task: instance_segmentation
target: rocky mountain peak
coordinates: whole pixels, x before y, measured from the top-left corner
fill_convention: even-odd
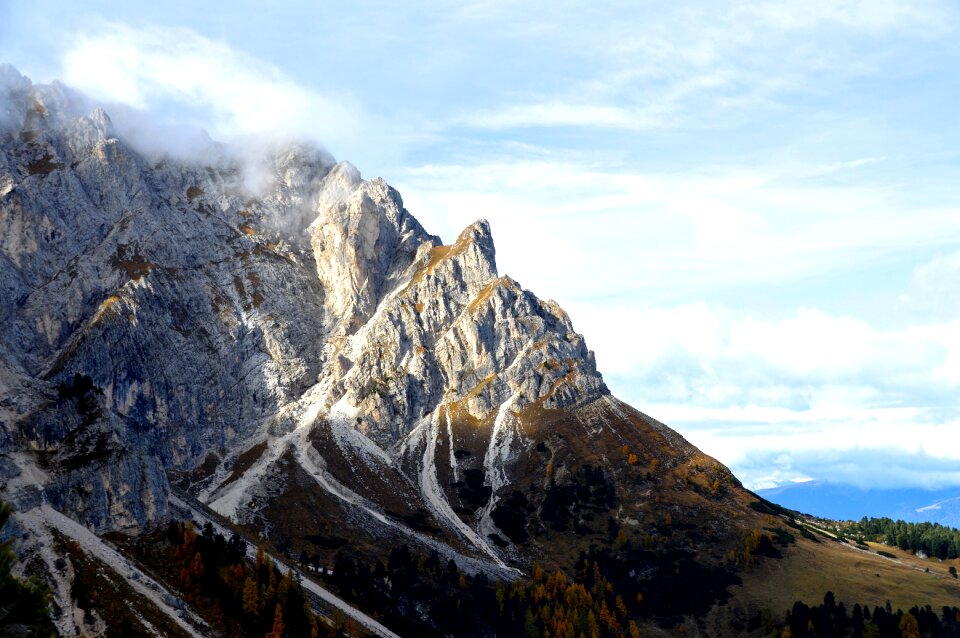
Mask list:
[[[483,219],[468,226],[451,245],[428,233],[405,207],[400,194],[381,179],[363,180],[358,170],[312,145],[296,144],[267,148],[260,159],[232,155],[226,146],[192,161],[142,154],[122,138],[103,109],[77,110],[81,101],[63,86],[35,86],[11,79],[4,107],[21,113],[0,152],[0,219],[8,230],[0,242],[4,308],[0,350],[8,407],[2,424],[5,449],[24,445],[47,449],[49,501],[99,529],[138,525],[165,514],[166,472],[202,472],[212,496],[239,454],[257,441],[323,427],[349,413],[350,441],[380,452],[400,467],[402,449],[414,449],[434,417],[456,403],[480,420],[491,419],[500,407],[583,405],[607,393],[590,353],[564,313],[497,272],[491,228]],[[251,477],[233,503],[247,502],[258,481]],[[92,485],[89,499],[73,499],[68,491],[81,484]]]
[[[482,636],[523,628],[523,615],[503,616],[528,591],[533,602],[546,589],[598,596],[595,616],[619,636],[628,617],[661,618],[682,633],[690,617],[727,598],[726,588],[751,571],[775,575],[777,590],[787,569],[756,569],[759,557],[776,557],[798,538],[778,521],[821,544],[790,514],[747,493],[727,469],[688,444],[678,433],[610,396],[586,343],[559,304],[540,298],[498,270],[490,225],[478,219],[448,245],[426,231],[384,179],[364,180],[356,168],[312,144],[284,143],[245,149],[203,142],[195,154],[146,151],[119,114],[115,119],[63,85],[34,85],[10,67],[0,66],[0,467],[0,499],[15,505],[17,547],[54,587],[59,631],[66,636],[130,633],[94,617],[81,575],[97,580],[98,600],[122,601],[150,633],[159,631],[140,615],[149,598],[191,635],[214,635],[184,622],[194,597],[166,595],[135,566],[94,535],[118,530],[134,534],[138,562],[170,536],[150,531],[170,518],[214,521],[219,529],[234,528],[294,563],[332,566],[345,596],[396,595],[384,620],[410,635],[451,633],[436,623],[475,594],[494,602],[473,610]],[[498,586],[496,597],[487,579],[514,580],[530,570],[528,589]],[[181,586],[197,571],[160,568]],[[690,623],[690,635],[718,635],[710,625]],[[325,601],[335,600],[305,572],[304,581]],[[192,560],[182,526],[183,545],[166,555]],[[394,634],[352,609],[378,636]],[[734,627],[755,622],[733,610]],[[586,630],[590,618],[581,607],[578,621]]]
[[[399,194],[381,179],[361,182],[355,169],[345,167],[335,171],[325,180],[319,199],[319,215],[308,228],[318,276],[325,291],[325,306],[337,332],[351,334],[370,318],[385,294],[394,288],[415,258],[421,245],[437,243],[404,208]]]
[[[348,199],[363,182],[360,171],[348,161],[340,161],[324,176],[319,189],[314,211],[315,217],[310,224],[311,228],[317,223],[325,219],[322,213],[337,204]],[[313,232],[308,228],[309,233]]]
[[[477,282],[484,281],[497,277],[497,268],[495,258],[495,248],[489,223],[484,219],[480,219],[467,226],[460,234],[450,249],[450,254],[462,256],[459,262],[475,277]]]

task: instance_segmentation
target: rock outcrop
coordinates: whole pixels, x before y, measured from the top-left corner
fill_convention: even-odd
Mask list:
[[[428,233],[404,206],[400,194],[380,179],[365,181],[354,167],[308,145],[275,148],[252,160],[212,143],[192,162],[140,152],[116,130],[108,115],[62,85],[36,86],[8,67],[0,67],[0,439],[0,496],[18,510],[15,532],[56,573],[53,529],[29,529],[46,521],[90,540],[89,531],[138,533],[191,508],[207,508],[259,532],[291,555],[320,554],[329,564],[340,547],[386,562],[390,548],[406,545],[456,563],[466,571],[509,580],[537,561],[569,571],[579,569],[582,553],[617,544],[630,549],[639,571],[628,577],[638,592],[677,580],[673,562],[697,563],[721,590],[727,581],[722,568],[760,517],[731,473],[669,428],[611,397],[583,338],[557,303],[540,299],[497,269],[491,227],[477,220],[448,245]],[[69,586],[56,574],[51,579],[60,609],[74,609]],[[65,632],[74,625],[65,610],[59,621]]]
[[[249,167],[214,146],[201,163],[140,155],[117,134],[108,115],[61,85],[34,86],[7,68],[0,162],[0,281],[0,354],[4,379],[2,453],[31,451],[48,478],[43,487],[48,501],[99,531],[140,527],[165,516],[169,476],[184,477],[213,497],[240,452],[349,412],[353,429],[350,446],[382,452],[377,458],[402,472],[403,454],[444,407],[461,403],[472,418],[491,420],[507,403],[512,411],[537,402],[548,408],[584,405],[607,393],[590,352],[563,311],[497,274],[491,230],[485,220],[472,224],[449,246],[427,232],[404,207],[400,195],[382,180],[363,181],[355,168],[309,146],[284,149],[257,164],[259,192],[250,192]],[[257,491],[255,472],[248,490]]]
[[[636,633],[635,618],[692,635],[760,632],[761,610],[771,608],[773,570],[756,563],[805,544],[790,566],[824,566],[840,557],[835,547],[827,551],[794,515],[747,492],[723,465],[698,451],[672,429],[610,396],[593,356],[564,311],[496,269],[496,251],[488,222],[474,221],[451,244],[429,234],[382,179],[364,181],[357,169],[308,144],[266,149],[243,157],[210,141],[192,161],[146,153],[114,127],[108,114],[63,85],[34,85],[9,67],[0,66],[0,500],[13,504],[16,518],[0,530],[0,539],[13,538],[27,571],[45,576],[54,596],[53,616],[61,635],[132,635],[110,612],[122,608],[147,634],[213,636],[219,612],[210,607],[210,626],[174,593],[195,573],[196,558],[183,527],[176,557],[195,557],[189,570],[156,569],[152,576],[138,562],[164,533],[151,528],[172,518],[210,522],[204,533],[228,529],[227,517],[254,543],[266,539],[274,556],[334,567],[344,598],[378,598],[390,589],[389,607],[380,619],[407,632],[448,635],[450,626],[478,636],[552,618],[567,631]],[[395,635],[303,574],[310,590],[379,635]],[[730,586],[755,574],[744,608],[716,603],[730,598]],[[474,612],[461,618],[460,595]],[[529,574],[527,585],[502,583]],[[859,569],[865,553],[850,548]]]
[[[405,544],[495,578],[512,578],[535,561],[570,571],[590,548],[628,537],[645,565],[636,587],[672,576],[673,559],[699,561],[698,545],[738,549],[757,515],[731,473],[663,425],[610,397],[591,352],[563,310],[498,272],[491,228],[483,219],[470,225],[449,245],[427,232],[404,206],[400,195],[381,179],[363,180],[356,168],[308,145],[274,149],[253,161],[212,144],[194,162],[141,153],[116,131],[108,115],[61,85],[35,86],[8,68],[0,74],[0,292],[0,497],[16,505],[22,526],[63,514],[97,532],[139,532],[176,514],[187,501],[253,528],[293,555],[321,553],[329,563],[340,546],[385,561],[390,548]],[[727,561],[725,549],[706,563]]]

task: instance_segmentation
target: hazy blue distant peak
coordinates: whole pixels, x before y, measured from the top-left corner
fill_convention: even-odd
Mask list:
[[[785,507],[806,513],[838,520],[858,520],[862,517],[886,517],[913,522],[934,522],[954,527],[960,527],[960,489],[926,490],[915,488],[866,490],[853,486],[810,481],[787,484],[774,488],[757,490],[757,494]]]

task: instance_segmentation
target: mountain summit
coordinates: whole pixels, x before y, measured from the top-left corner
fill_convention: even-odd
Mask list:
[[[221,149],[193,162],[145,155],[119,137],[104,110],[84,111],[86,102],[61,85],[35,86],[6,67],[0,101],[0,485],[17,512],[21,554],[40,557],[55,597],[59,631],[69,636],[85,630],[73,622],[79,601],[70,588],[81,562],[64,571],[54,557],[66,536],[108,564],[113,551],[88,531],[140,537],[175,519],[204,517],[267,542],[277,553],[327,565],[347,550],[359,560],[386,561],[399,546],[444,559],[465,573],[507,583],[528,576],[536,564],[574,574],[588,564],[625,588],[623,614],[664,618],[706,611],[762,552],[778,556],[767,533],[780,525],[724,466],[695,449],[677,433],[611,396],[581,335],[558,304],[540,299],[497,270],[491,227],[483,219],[468,226],[451,245],[428,233],[405,207],[399,193],[381,179],[363,180],[356,168],[308,145],[285,148],[260,159],[257,188],[250,188],[249,167]],[[430,627],[430,611],[417,612]]]

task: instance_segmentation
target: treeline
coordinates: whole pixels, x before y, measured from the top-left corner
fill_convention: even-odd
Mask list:
[[[586,563],[583,570],[592,572],[592,578],[588,581],[582,577],[572,581],[562,572],[547,573],[537,566],[532,570],[532,579],[514,582],[509,587],[499,582],[495,592],[501,614],[522,631],[514,634],[533,637],[550,636],[561,638],[573,638],[577,636],[607,636],[621,638],[639,638],[641,632],[633,618],[638,598],[627,602],[601,574],[596,563]]]
[[[728,567],[705,565],[691,552],[677,549],[653,551],[626,538],[614,521],[607,530],[614,540],[612,548],[594,548],[580,555],[574,570],[549,572],[535,565],[529,578],[512,582],[490,581],[483,574],[473,575],[461,571],[453,560],[443,561],[435,551],[428,555],[414,554],[405,546],[392,548],[386,564],[343,552],[336,553],[332,573],[322,570],[320,575],[344,597],[357,603],[401,635],[438,636],[566,637],[623,638],[638,636],[637,621],[654,620],[665,626],[679,625],[684,615],[706,612],[717,600],[728,598],[727,587],[740,581],[732,570],[761,556],[779,557],[776,545],[786,545],[794,539],[780,530],[768,535],[757,530],[746,537],[742,550],[728,558]],[[308,564],[313,561],[305,553],[300,560]]]
[[[864,518],[857,522],[851,523],[842,530],[845,536],[851,537],[861,542],[865,540],[883,543],[914,552],[922,551],[931,557],[942,559],[954,559],[960,557],[960,530],[943,526],[935,523],[910,523],[899,520],[895,521],[889,518]]]
[[[780,558],[780,548],[794,542],[794,536],[782,529],[751,530],[739,548],[732,548],[720,563],[709,564],[691,549],[666,546],[651,535],[633,539],[610,517],[606,529],[610,544],[581,552],[573,570],[551,573],[535,566],[529,578],[506,583],[489,581],[483,574],[473,575],[462,572],[453,560],[442,560],[436,551],[428,555],[413,554],[407,546],[393,547],[385,564],[342,549],[334,557],[333,572],[319,571],[330,586],[402,635],[441,636],[445,635],[476,636],[628,637],[636,635],[639,621],[654,621],[666,627],[678,626],[686,615],[705,613],[718,601],[729,599],[728,587],[741,582],[735,572],[765,558]],[[299,559],[304,566],[313,567],[319,560],[303,551]],[[656,530],[662,540],[671,530],[671,522],[665,522],[663,530]]]
[[[336,556],[332,574],[324,572],[324,578],[345,597],[361,603],[382,622],[401,635],[434,636],[490,636],[536,638],[547,636],[558,638],[586,636],[593,638],[636,638],[640,635],[634,618],[640,599],[626,600],[617,593],[612,583],[601,575],[597,563],[584,561],[579,577],[571,579],[562,572],[547,572],[538,566],[534,567],[531,578],[512,582],[490,581],[482,574],[474,576],[461,571],[454,561],[442,561],[437,553],[413,555],[405,545],[392,550],[386,565],[379,561],[371,565],[341,553]]]
[[[591,588],[598,578],[603,578],[627,601],[637,601],[631,609],[631,616],[655,620],[665,628],[680,623],[683,616],[705,613],[717,602],[722,602],[729,598],[728,587],[741,582],[737,572],[765,559],[777,559],[783,557],[780,549],[795,542],[795,537],[782,528],[753,529],[747,534],[739,547],[730,547],[722,562],[706,562],[697,550],[669,545],[663,542],[680,525],[667,518],[654,530],[659,538],[648,534],[640,538],[630,538],[613,518],[608,521],[608,534],[611,541],[608,546],[591,546],[588,552],[580,554],[574,578]],[[698,542],[710,543],[709,537],[699,537]]]
[[[820,606],[811,607],[797,601],[786,615],[785,624],[777,628],[766,627],[768,635],[778,635],[784,638],[842,637],[861,638],[918,638],[922,637],[955,638],[960,637],[960,607],[943,607],[938,615],[930,606],[922,607],[915,606],[906,612],[899,610],[893,611],[889,602],[883,607],[877,606],[873,608],[856,604],[848,610],[842,602],[837,603],[832,592],[828,592]]]
[[[343,623],[336,627],[321,626],[318,618],[312,611],[300,583],[291,571],[283,573],[266,557],[262,545],[258,550],[255,563],[251,565],[245,560],[246,544],[236,533],[228,539],[216,532],[208,522],[199,534],[192,523],[172,522],[164,533],[166,542],[156,546],[140,545],[141,558],[154,561],[154,567],[166,573],[168,582],[179,584],[181,594],[186,602],[226,635],[259,638],[311,637],[342,635]]]

